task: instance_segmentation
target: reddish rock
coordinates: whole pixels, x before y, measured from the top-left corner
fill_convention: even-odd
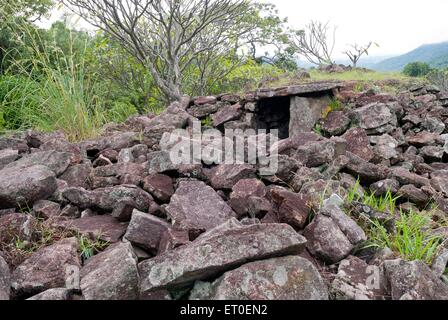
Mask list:
[[[212,116],[213,123],[214,127],[218,127],[229,121],[237,120],[242,114],[242,108],[240,104],[236,104],[231,106],[223,108]]]
[[[241,226],[222,231],[213,232],[208,236],[176,249],[165,253],[139,264],[141,279],[140,289],[142,294],[159,290],[182,287],[192,284],[196,281],[207,279],[251,261],[285,255],[292,255],[300,253],[304,248],[306,240],[294,231],[290,226],[282,224],[265,224],[261,225]]]
[[[57,184],[55,174],[45,166],[37,165],[31,167],[16,169],[18,168],[6,168],[0,171],[0,209],[17,208],[24,208],[28,206],[32,206],[36,201],[49,198],[57,188]]]
[[[35,236],[37,221],[33,216],[23,213],[12,213],[0,217],[0,243],[7,244],[13,243],[17,240],[24,241],[31,241]]]
[[[119,243],[110,247],[105,251],[89,259],[81,271],[81,288],[83,296],[86,300],[138,300],[138,281],[137,258],[133,251],[132,246],[128,243]]]
[[[327,117],[324,120],[322,124],[322,130],[327,134],[331,136],[339,136],[345,133],[348,128],[349,128],[351,120],[347,117],[343,111],[334,111],[329,113]]]
[[[70,166],[60,178],[62,180],[67,182],[68,186],[72,187],[76,187],[89,188],[89,177],[92,171],[92,167],[91,164],[78,164],[80,165]]]
[[[427,178],[418,175],[407,170],[403,168],[394,168],[392,172],[392,175],[402,186],[411,184],[416,186],[417,187],[429,186],[431,181]]]
[[[33,209],[34,215],[39,218],[45,219],[46,220],[59,216],[61,212],[60,204],[53,202],[45,200],[40,200],[34,204]]]
[[[135,209],[132,214],[132,218],[130,222],[125,235],[124,238],[131,242],[133,244],[145,250],[154,255],[156,255],[158,250],[161,239],[164,233],[171,228],[171,225],[164,220],[146,213],[141,212]]]
[[[370,145],[368,137],[364,129],[358,128],[353,128],[348,131],[342,136],[347,142],[347,151],[348,151],[365,160],[365,161],[369,161],[373,159],[374,153]]]
[[[337,275],[331,285],[333,291],[343,295],[343,299],[356,300],[384,300],[387,295],[386,285],[384,275],[378,271],[376,271],[379,267],[370,266],[362,260],[356,257],[351,256],[344,260],[340,263]]]
[[[4,301],[10,299],[10,297],[11,277],[9,267],[5,260],[3,258],[0,253],[0,301]]]
[[[143,180],[143,189],[148,192],[154,197],[159,200],[163,202],[168,202],[174,193],[173,180],[169,177],[165,175],[158,174],[154,174],[147,177]]]
[[[252,165],[245,164],[239,165],[229,165],[223,164],[213,168],[209,176],[211,184],[214,189],[224,189],[231,190],[236,183],[241,180],[255,178],[255,174],[256,170]]]
[[[164,232],[160,241],[160,243],[158,253],[159,254],[172,250],[189,243],[189,235],[187,231],[178,230],[172,229],[174,228],[169,228]]]
[[[246,215],[257,216],[261,214],[266,214],[270,207],[269,201],[265,198],[266,194],[266,188],[264,184],[259,180],[255,179],[244,179],[236,183],[232,189],[232,194],[231,192],[229,203],[233,210],[241,217]]]
[[[271,190],[271,196],[273,200],[277,207],[277,217],[281,223],[286,223],[299,230],[303,229],[308,221],[309,216],[310,212],[310,207],[309,198],[303,194],[299,194],[293,193],[283,189],[277,188]]]
[[[217,98],[213,96],[200,96],[202,97],[198,97],[194,100],[194,104],[197,105],[213,104],[217,102]]]
[[[59,221],[54,224],[56,226],[62,227],[79,233],[83,235],[90,236],[95,239],[100,239],[112,243],[118,242],[125,233],[127,228],[127,223],[121,223],[111,216],[109,215],[98,215],[96,216],[90,216],[78,219],[73,220]]]
[[[13,293],[16,297],[31,296],[52,288],[60,288],[66,286],[66,281],[71,274],[67,271],[76,268],[80,269],[81,264],[78,252],[79,248],[78,240],[75,238],[68,238],[60,241],[50,246],[38,250],[29,258],[15,269],[12,275],[12,287]]]
[[[296,256],[276,258],[267,260],[248,263],[237,269],[227,272],[212,285],[211,293],[208,299],[215,300],[294,300],[298,301],[305,300],[328,300],[328,290],[326,285],[316,268],[306,259]]]
[[[357,175],[361,180],[366,183],[373,183],[387,178],[389,174],[389,170],[387,167],[370,163],[352,153],[348,152],[347,157],[349,158],[349,162],[346,166],[347,170],[356,177]]]
[[[209,230],[220,225],[236,215],[233,211],[211,187],[207,186],[204,182],[196,181],[181,181],[175,194],[172,196],[170,204],[166,208],[166,212],[173,222],[174,227],[178,229],[189,231],[191,236],[197,235],[204,231]]]
[[[408,136],[406,140],[411,145],[418,147],[422,147],[432,145],[438,140],[439,136],[439,135],[425,131],[422,131],[413,136]]]

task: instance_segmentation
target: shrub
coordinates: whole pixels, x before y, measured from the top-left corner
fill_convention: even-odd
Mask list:
[[[437,70],[432,70],[426,77],[430,83],[436,85],[440,89],[444,91],[448,91],[448,69],[443,70],[439,70],[435,69]]]
[[[431,70],[431,68],[429,64],[422,62],[413,62],[406,65],[403,70],[403,73],[408,76],[413,77],[422,77],[427,75]]]

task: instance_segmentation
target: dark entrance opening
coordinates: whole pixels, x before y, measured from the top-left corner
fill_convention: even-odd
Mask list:
[[[264,99],[260,100],[257,104],[257,107],[255,111],[256,130],[265,129],[269,134],[271,130],[277,129],[279,133],[279,139],[287,139],[289,136],[290,108],[290,97],[288,96],[286,97],[279,97]]]

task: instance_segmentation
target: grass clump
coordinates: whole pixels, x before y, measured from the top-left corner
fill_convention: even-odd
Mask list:
[[[444,237],[435,233],[433,228],[435,223],[432,220],[431,214],[411,211],[407,213],[400,211],[399,216],[395,221],[396,232],[390,233],[377,221],[371,221],[368,231],[369,243],[369,247],[383,248],[387,247],[404,259],[409,261],[420,260],[430,265],[439,252],[443,245]]]
[[[368,240],[366,244],[366,248],[379,248],[377,249],[389,248],[396,254],[407,261],[420,260],[430,265],[444,244],[444,237],[433,231],[439,228],[445,226],[446,222],[442,221],[435,223],[433,219],[432,211],[428,211],[420,212],[413,210],[406,212],[398,208],[397,203],[400,198],[389,191],[383,196],[377,196],[373,193],[361,193],[359,179],[354,186],[349,190],[345,199],[346,203],[360,202],[376,211],[390,216],[390,221],[394,221],[394,230],[391,230],[385,226],[384,222],[364,216],[358,221],[360,225],[366,233]]]
[[[100,237],[96,237],[95,239],[91,239],[91,238],[83,235],[79,235],[77,236],[80,248],[80,255],[82,260],[85,261],[97,254],[103,251],[108,247],[110,243],[102,240],[101,241]]]

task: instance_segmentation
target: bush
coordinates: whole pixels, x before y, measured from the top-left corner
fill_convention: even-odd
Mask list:
[[[406,65],[403,70],[403,73],[408,76],[413,77],[421,77],[426,76],[430,71],[431,73],[431,68],[429,64],[421,62],[414,62]]]

